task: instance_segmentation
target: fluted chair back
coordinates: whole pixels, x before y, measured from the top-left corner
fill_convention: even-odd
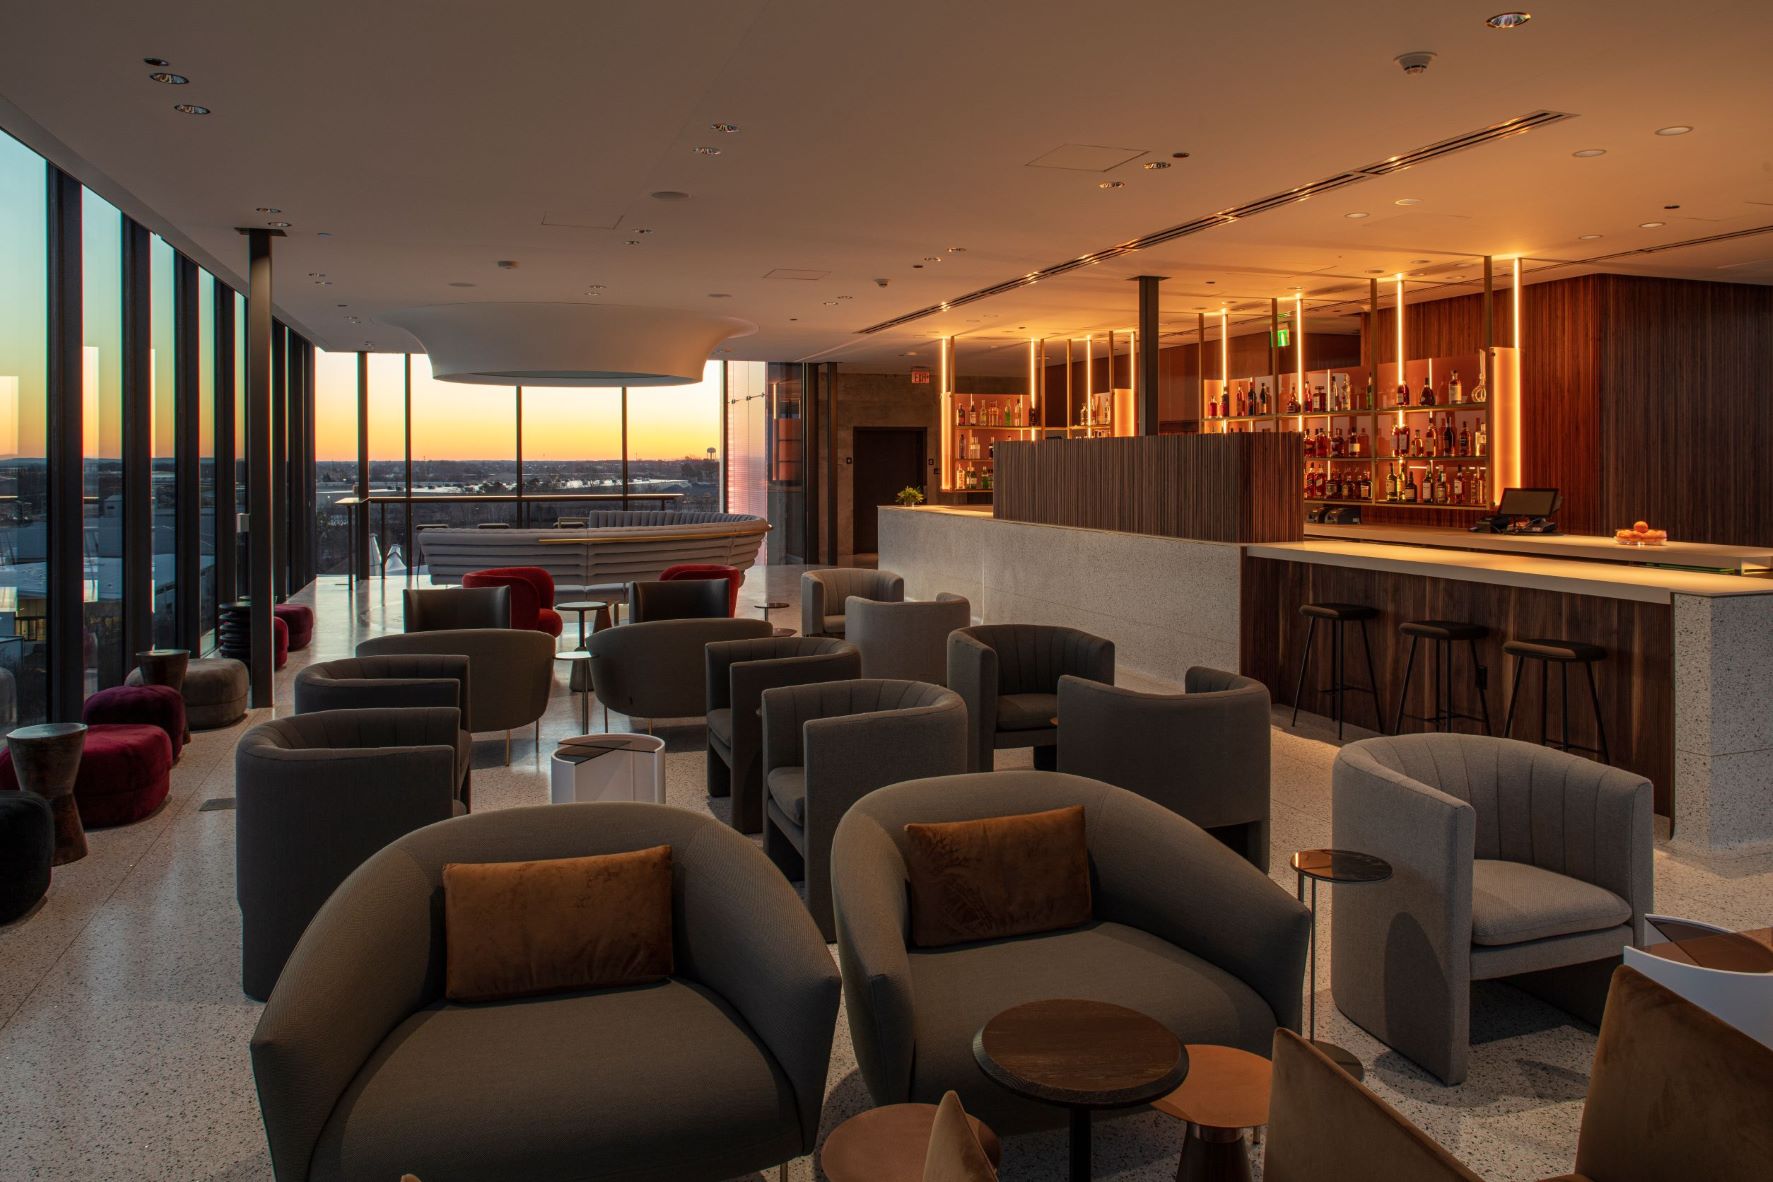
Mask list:
[[[404,630],[409,633],[470,628],[507,628],[511,626],[512,612],[509,586],[473,588],[456,587],[434,588],[411,588],[403,590]]]
[[[455,654],[467,657],[470,670],[467,717],[476,732],[508,730],[529,725],[544,714],[553,685],[555,640],[543,633],[506,627],[485,627],[386,635],[368,638],[357,645],[356,653],[360,658],[402,654]]]
[[[667,567],[659,574],[659,581],[667,582],[681,580],[722,579],[728,583],[728,615],[736,615],[739,592],[745,578],[745,571],[729,565],[706,563],[679,563]]]
[[[844,605],[851,596],[883,602],[900,602],[905,596],[903,577],[895,572],[860,568],[829,568],[802,573],[801,585],[802,632],[806,635],[845,635]]]
[[[1072,627],[1032,624],[976,625],[951,632],[947,642],[947,685],[959,692],[967,704],[973,747],[970,767],[987,772],[994,766],[994,752],[998,747],[1035,746],[1037,767],[1053,771],[1057,729],[1052,720],[1057,714],[1059,680],[1068,675],[1108,684],[1114,681],[1114,643]]]
[[[598,631],[588,639],[592,683],[599,702],[606,708],[638,719],[701,717],[708,711],[705,648],[710,642],[769,637],[773,628],[762,619],[725,617],[723,610],[713,618],[661,620],[631,623]],[[724,587],[709,581],[720,593],[724,610]]]
[[[729,598],[729,584],[724,578],[705,578],[661,580],[643,580],[630,583],[628,602],[630,623],[642,623],[673,620],[730,617]]]
[[[951,631],[971,625],[971,603],[963,597],[941,592],[934,601],[907,601],[885,602],[851,596],[844,602],[845,637],[861,651],[862,677],[916,680],[945,686],[947,678],[947,639]]]

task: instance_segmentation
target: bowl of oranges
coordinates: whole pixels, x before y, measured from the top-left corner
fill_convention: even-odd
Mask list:
[[[1665,545],[1668,540],[1667,530],[1651,529],[1644,520],[1635,521],[1632,527],[1616,530],[1615,541],[1619,545],[1648,547]]]

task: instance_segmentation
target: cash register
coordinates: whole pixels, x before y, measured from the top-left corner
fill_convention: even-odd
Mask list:
[[[1552,516],[1561,506],[1561,492],[1554,488],[1524,488],[1514,487],[1504,490],[1496,513],[1485,517],[1469,527],[1471,532],[1510,534],[1550,535],[1559,532]]]

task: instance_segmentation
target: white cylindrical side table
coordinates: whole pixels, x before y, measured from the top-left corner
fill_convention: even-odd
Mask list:
[[[651,735],[623,734],[590,734],[562,740],[550,760],[550,803],[601,801],[636,801],[665,804],[664,740]]]

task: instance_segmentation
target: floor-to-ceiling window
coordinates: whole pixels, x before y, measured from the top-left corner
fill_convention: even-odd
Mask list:
[[[528,525],[540,528],[552,527],[560,517],[581,517],[598,508],[620,508],[620,502],[548,500],[551,495],[620,494],[622,487],[622,391],[618,388],[565,388],[527,387],[522,390],[524,480]]]
[[[382,498],[373,503],[369,519],[372,532],[371,562],[393,573],[403,573],[410,560],[406,548],[406,504],[391,499],[406,495],[406,442],[407,356],[403,354],[371,354],[367,361],[367,386],[369,482],[373,497]]]
[[[630,388],[628,393],[627,446],[630,494],[677,493],[679,497],[661,507],[710,512],[719,508],[719,462],[722,362],[708,361],[701,382],[686,385]],[[641,508],[652,502],[635,502]]]
[[[244,443],[247,438],[246,403],[247,369],[247,308],[245,296],[236,291],[232,296],[234,307],[233,319],[234,331],[234,447],[233,477],[235,481],[235,511],[243,520],[249,512],[248,483],[248,464]],[[233,597],[249,595],[248,533],[244,530],[237,530],[235,535],[236,557],[236,586],[229,591]]]
[[[728,362],[727,367],[726,400],[725,505],[729,512],[768,516],[768,458],[765,438],[767,393],[766,364],[761,362]]]
[[[412,356],[412,445],[415,524],[438,523],[457,525],[516,522],[516,503],[477,503],[449,499],[469,495],[515,496],[516,490],[516,399],[514,386],[465,384],[435,380],[427,355]]]
[[[122,216],[111,204],[88,191],[83,194],[82,228],[83,360],[82,368],[83,482],[84,686],[86,694],[121,682],[128,669],[124,649],[122,567],[125,507],[122,489],[123,447],[123,363]]]
[[[0,133],[0,731],[45,720],[47,708],[47,497],[45,439],[47,336],[47,170],[42,158]]]
[[[319,573],[345,573],[351,559],[350,510],[338,504],[341,499],[356,496],[358,427],[357,408],[357,354],[316,350],[313,403],[316,429],[316,568]]]
[[[199,269],[197,275],[197,380],[199,443],[198,467],[199,521],[199,629],[204,650],[212,648],[217,616],[216,551],[217,530],[216,411],[217,382],[216,355],[215,279],[206,271]]]
[[[177,374],[176,260],[173,248],[157,235],[150,239],[150,368],[152,519],[153,636],[156,646],[177,647],[176,515],[178,506],[176,471],[176,404]]]

